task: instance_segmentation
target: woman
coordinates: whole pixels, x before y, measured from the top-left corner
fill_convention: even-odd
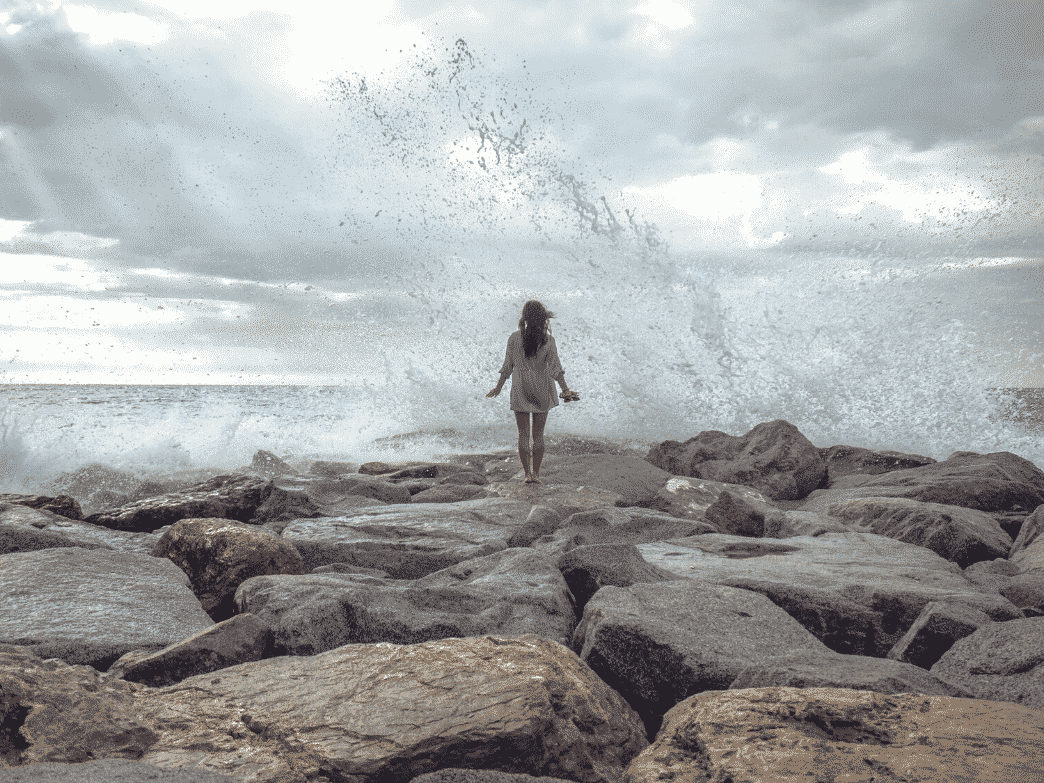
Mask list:
[[[509,374],[512,379],[510,406],[515,413],[519,436],[519,453],[526,476],[525,483],[541,483],[539,472],[544,452],[543,432],[549,409],[558,405],[554,392],[554,379],[562,388],[561,398],[567,402],[579,399],[579,395],[568,389],[557,353],[555,338],[550,334],[549,319],[555,316],[538,301],[530,300],[525,303],[519,323],[519,331],[513,332],[508,340],[505,360],[501,369],[499,383],[485,396],[490,397],[498,396]],[[530,450],[530,414],[532,414],[532,450]],[[532,471],[529,465],[532,453]]]

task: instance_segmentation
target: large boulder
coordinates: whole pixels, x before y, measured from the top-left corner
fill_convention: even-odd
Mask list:
[[[4,612],[0,612],[0,643],[24,646],[43,658],[60,658],[71,664],[87,664],[104,671],[119,657],[132,650],[159,650],[213,625],[213,621],[204,611],[191,590],[188,576],[169,560],[136,553],[69,547],[0,555],[0,594],[5,600]]]
[[[83,515],[79,502],[75,498],[68,495],[60,495],[56,497],[41,495],[13,494],[0,493],[0,504],[12,503],[35,509],[39,509],[51,512],[72,520],[81,520]]]
[[[273,490],[274,484],[259,477],[222,475],[180,491],[149,498],[86,516],[84,521],[118,530],[133,532],[149,532],[187,518],[204,518],[217,517],[249,522]]]
[[[656,781],[829,781],[833,783],[972,780],[1001,781],[1037,780],[1044,762],[1044,712],[996,702],[912,693],[889,694],[840,688],[767,687],[696,694],[668,712],[658,738],[628,766],[623,783],[652,783]]]
[[[134,707],[160,737],[139,760],[172,769],[193,767],[259,783],[315,780],[321,775],[361,783],[404,781],[439,768],[464,766],[564,778],[581,783],[609,783],[620,780],[626,765],[648,744],[642,724],[630,706],[564,646],[532,635],[453,638],[413,645],[351,644],[315,656],[285,656],[241,665],[184,680],[181,684],[136,692]]]
[[[988,512],[1003,511],[1020,511],[1026,515],[1044,502],[1044,473],[1030,461],[1009,452],[982,454],[970,452],[956,452],[944,461],[920,467],[895,471],[878,476],[861,485],[860,489],[887,488],[897,490],[897,496],[925,502],[964,507]]]
[[[399,580],[347,573],[257,577],[244,582],[235,596],[240,611],[252,613],[272,629],[274,655],[312,655],[347,644],[386,642],[398,644],[413,644],[447,638],[490,634],[513,635],[532,633],[568,645],[576,621],[566,581],[553,562],[532,549],[508,549],[460,563],[415,580]]]
[[[966,688],[977,698],[1013,702],[1037,709],[1044,709],[1044,616],[984,625],[954,644],[930,669],[933,674]]]
[[[133,694],[140,686],[118,681],[108,681],[89,665],[70,665],[58,660],[44,660],[24,648],[0,643],[0,776],[5,769],[50,762],[78,763],[105,758],[137,759],[160,738],[146,721],[142,720],[134,704]]]
[[[308,571],[320,566],[338,562],[386,571],[395,579],[415,579],[466,560],[486,555],[507,548],[507,541],[529,514],[532,504],[498,497],[451,503],[416,504],[408,503],[362,508],[342,517],[297,520],[283,529],[282,536],[297,548]]]
[[[773,500],[793,501],[803,498],[826,481],[827,466],[818,449],[791,424],[783,420],[775,421],[759,424],[743,436],[732,436],[716,431],[706,431],[684,442],[665,441],[649,450],[646,460],[671,474],[751,486]]]
[[[862,526],[877,534],[925,547],[964,568],[973,563],[1006,556],[1011,547],[1011,538],[1001,528],[994,518],[984,512],[962,507],[924,502],[902,498],[869,498],[830,504],[823,513],[849,524]]]
[[[1023,617],[1018,608],[992,590],[983,589],[966,579],[957,565],[924,548],[869,533],[829,533],[812,537],[801,536],[778,540],[712,534],[636,545],[646,561],[679,575],[709,583],[727,585],[761,592],[788,612],[835,652],[884,657],[930,601],[946,600],[979,609],[996,621]]]
[[[931,458],[887,450],[874,450],[850,446],[838,445],[820,450],[828,469],[827,487],[835,487],[843,477],[857,477],[867,479],[871,476],[893,471],[919,467],[937,462]],[[849,485],[856,485],[853,480]]]
[[[166,558],[179,567],[189,577],[193,591],[204,609],[217,623],[230,618],[235,612],[234,597],[239,586],[250,577],[273,574],[307,574],[301,555],[290,542],[262,528],[228,519],[182,519],[164,533],[151,553],[154,558]]]
[[[664,712],[690,695],[707,690],[726,690],[743,669],[764,659],[799,650],[809,656],[828,651],[824,645],[785,612],[759,593],[682,579],[654,584],[637,583],[625,588],[604,586],[588,602],[573,637],[573,649],[602,679],[622,695],[643,719],[650,739],[656,736]]]

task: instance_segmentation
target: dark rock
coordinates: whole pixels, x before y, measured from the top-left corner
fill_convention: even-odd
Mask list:
[[[706,431],[684,442],[665,441],[649,450],[646,460],[672,474],[750,486],[757,489],[772,500],[797,500],[806,496],[826,482],[827,466],[816,447],[793,426],[782,419],[758,425],[743,436],[732,436],[716,431]]]
[[[972,563],[1006,556],[1011,546],[1011,540],[991,516],[983,512],[961,507],[916,501],[903,498],[869,498],[831,504],[825,509],[825,513],[846,523],[865,527],[877,534],[925,547],[964,568]]]
[[[632,544],[615,544],[599,545],[581,545],[558,558],[556,565],[563,576],[575,600],[575,611],[581,614],[589,600],[603,586],[628,587],[637,583],[654,583],[677,580],[683,578],[663,569],[652,566],[643,560],[636,546]]]
[[[325,515],[323,511],[306,493],[301,491],[287,490],[275,486],[261,505],[257,507],[251,520],[251,524],[262,525],[273,523],[287,523],[296,519],[307,518],[314,518]]]
[[[1025,519],[1007,555],[1009,559],[1014,558],[1044,534],[1044,505],[1038,505]]]
[[[507,541],[508,547],[518,547],[529,546],[540,537],[554,532],[566,518],[570,516],[562,507],[539,505],[533,506],[525,521],[512,535]]]
[[[978,699],[1011,702],[1039,710],[1044,708],[1044,617],[1036,617],[987,624],[980,627],[970,635],[956,642],[931,668],[931,673],[967,689]]]
[[[359,472],[359,466],[352,463],[333,461],[313,461],[309,468],[309,473],[317,476],[329,478],[335,478],[347,474]]]
[[[716,532],[716,528],[709,523],[683,519],[639,508],[608,508],[572,514],[553,533],[542,536],[532,543],[532,547],[556,558],[580,546],[593,545],[632,545]]]
[[[722,491],[717,499],[705,512],[705,519],[715,526],[718,532],[728,534],[755,537],[763,537],[765,530],[765,516],[778,509],[769,503],[733,496],[729,491]]]
[[[846,476],[871,476],[898,470],[913,468],[936,463],[936,459],[886,450],[873,450],[857,447],[839,445],[819,450],[827,465],[828,474],[827,487],[831,488],[839,478]]]
[[[299,472],[273,453],[265,450],[259,450],[254,455],[249,469],[253,472],[269,478],[277,476],[289,476],[300,475]]]
[[[136,651],[123,655],[107,670],[107,675],[155,687],[174,684],[192,676],[212,672],[242,663],[260,660],[270,655],[273,638],[272,630],[253,614],[239,614],[198,632],[179,642],[155,652]]]
[[[366,476],[353,476],[335,480],[323,481],[316,485],[314,491],[326,496],[341,495],[339,496],[357,495],[375,499],[385,503],[399,504],[411,502],[411,493],[403,486],[383,479]]]
[[[889,652],[886,657],[893,660],[907,662],[928,671],[957,641],[970,635],[980,627],[993,621],[985,613],[967,606],[951,604],[944,601],[932,601],[926,605],[911,627]]]
[[[606,684],[618,691],[641,716],[650,739],[655,737],[665,712],[688,696],[707,690],[726,690],[743,668],[767,658],[798,650],[810,655],[827,651],[823,644],[764,596],[744,590],[684,580],[651,584],[635,584],[627,588],[603,587],[589,600],[573,637],[573,649]]]
[[[72,520],[81,520],[83,516],[80,505],[76,499],[68,495],[61,495],[54,497],[41,495],[9,494],[0,493],[0,503],[11,503],[51,512]]]
[[[453,503],[490,497],[490,493],[482,487],[470,484],[439,484],[411,496],[411,503]]]
[[[89,515],[84,521],[118,530],[133,532],[149,532],[182,519],[220,517],[248,523],[275,487],[272,483],[257,477],[221,475],[180,491],[131,503],[118,508]]]
[[[276,655],[312,655],[347,644],[386,642],[397,644],[412,644],[452,637],[471,637],[492,634],[512,636],[531,633],[568,645],[576,621],[566,581],[553,562],[531,549],[507,549],[488,556],[471,559],[415,580],[384,579],[352,574],[258,577],[244,582],[235,596],[239,610],[255,615],[273,630],[273,650]]]
[[[292,543],[261,528],[227,519],[182,519],[165,532],[151,554],[155,558],[167,558],[185,572],[202,607],[216,623],[226,620],[235,613],[234,599],[239,586],[250,577],[274,574],[305,574],[307,570],[300,555]]]

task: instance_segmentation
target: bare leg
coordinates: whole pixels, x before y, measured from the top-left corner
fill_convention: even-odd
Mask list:
[[[530,458],[530,414],[527,412],[516,412],[515,413],[519,435],[518,448],[527,483],[531,479]]]
[[[544,454],[544,444],[543,433],[547,418],[548,412],[542,413],[533,413],[533,418],[532,435],[533,439],[532,454],[532,474],[535,480],[539,482],[539,472]]]

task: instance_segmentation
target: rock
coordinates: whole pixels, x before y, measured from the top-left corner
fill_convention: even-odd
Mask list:
[[[87,664],[104,671],[124,653],[139,649],[160,650],[214,624],[190,590],[189,577],[169,560],[133,553],[73,547],[0,555],[0,592],[6,603],[0,615],[0,643],[24,646],[43,658],[60,658],[71,664]]]
[[[452,503],[489,497],[490,493],[482,487],[469,484],[441,484],[422,491],[412,496],[411,502],[418,503]]]
[[[834,783],[967,780],[1008,781],[1035,779],[1044,762],[1044,713],[1028,708],[986,701],[909,693],[887,694],[839,688],[806,688],[771,687],[704,693],[690,697],[667,713],[660,736],[627,767],[624,783],[651,783],[655,781],[830,781]]]
[[[492,770],[478,770],[458,768],[450,768],[417,776],[409,783],[570,783],[563,778],[553,778],[544,776],[534,777],[529,775],[508,773]]]
[[[702,521],[706,521],[706,512],[719,498],[723,491],[727,491],[739,501],[749,501],[755,504],[761,503],[771,505],[766,497],[751,487],[714,481],[672,476],[657,493],[654,501],[648,508],[681,518]]]
[[[1044,609],[1044,570],[1038,569],[1031,572],[1018,575],[1012,578],[1009,583],[999,590],[1000,594],[1020,609],[1031,608]]]
[[[297,491],[288,491],[275,485],[262,504],[256,509],[250,522],[257,525],[269,525],[273,523],[283,523],[281,527],[295,519],[308,518],[315,518],[324,515],[324,510],[311,500],[305,492]]]
[[[898,496],[930,503],[958,506],[987,512],[1020,510],[1027,513],[1044,503],[1044,473],[1031,462],[1009,452],[999,452],[982,455],[970,452],[956,452],[946,460],[930,465],[887,473],[868,481],[861,489],[885,487],[897,490]]]
[[[42,509],[35,509],[15,504],[0,504],[0,554],[22,551],[32,551],[55,547],[76,546],[88,549],[108,549],[149,554],[160,536],[155,533],[128,533],[80,521],[75,521]]]
[[[385,572],[378,569],[364,568],[355,566],[345,563],[333,563],[328,565],[318,567],[309,572],[315,574],[327,574],[331,575],[344,574],[352,574],[376,577],[381,578],[390,578],[390,575]]]
[[[487,485],[489,481],[484,474],[473,470],[463,470],[447,475],[439,480],[439,484],[461,484],[482,486]]]
[[[857,447],[840,445],[818,450],[828,466],[827,488],[832,488],[839,478],[850,476],[866,477],[899,470],[919,467],[936,463],[936,460],[924,456],[907,454],[888,450],[874,450]]]
[[[510,481],[492,483],[486,487],[491,496],[510,498],[525,502],[531,505],[536,504],[559,507],[571,513],[580,509],[592,509],[626,505],[623,496],[612,491],[591,486],[584,486],[537,484],[528,485],[523,483],[524,474],[519,471]]]
[[[671,474],[751,486],[773,500],[798,500],[821,486],[826,479],[827,467],[818,450],[794,426],[783,420],[776,421],[759,424],[743,436],[732,436],[716,431],[706,431],[684,442],[665,441],[649,450],[646,460]]]
[[[751,663],[797,650],[809,655],[827,651],[820,641],[764,596],[744,590],[682,580],[652,584],[635,584],[626,588],[608,586],[600,589],[587,604],[573,637],[572,647],[605,683],[619,692],[641,716],[650,739],[656,736],[664,712],[689,696],[707,690],[726,690],[740,672]]]
[[[359,472],[359,466],[352,463],[333,461],[313,461],[309,468],[309,474],[327,478],[335,478],[347,474]]]
[[[0,493],[0,503],[11,503],[42,510],[48,511],[72,520],[80,520],[83,516],[79,502],[74,498],[68,495],[61,495],[54,497],[41,495],[9,494]]]
[[[525,521],[512,535],[507,541],[508,547],[520,547],[529,546],[540,537],[554,532],[564,520],[580,509],[576,509],[567,514],[562,506],[538,505],[533,506]]]
[[[1011,560],[1022,572],[1026,573],[1044,570],[1044,537],[1039,537],[1027,546],[1017,551]]]
[[[765,516],[778,509],[771,504],[752,499],[733,496],[729,491],[723,490],[716,501],[705,512],[705,519],[715,526],[718,532],[753,537],[761,537],[765,530]]]
[[[962,507],[923,502],[901,498],[871,498],[831,504],[825,509],[825,513],[846,523],[867,527],[874,533],[924,547],[964,568],[972,563],[1006,556],[1011,546],[1011,540],[994,519],[986,513]]]
[[[931,600],[946,600],[982,610],[996,621],[1013,619],[1022,614],[1009,601],[968,581],[956,565],[919,546],[868,533],[831,533],[813,537],[794,537],[779,541],[713,534],[636,545],[646,561],[688,578],[763,592],[789,612],[836,653],[885,656]]]
[[[385,480],[366,476],[352,476],[335,480],[318,482],[315,486],[315,492],[328,496],[333,495],[357,495],[375,499],[385,503],[399,504],[411,502],[411,495],[408,489]]]
[[[185,572],[203,609],[216,623],[230,618],[235,612],[234,597],[239,586],[250,577],[273,574],[305,574],[307,570],[300,555],[292,543],[258,527],[227,519],[183,519],[162,535],[151,555],[155,558],[167,558]]]
[[[802,536],[814,537],[828,533],[863,532],[873,532],[863,525],[847,523],[822,513],[802,511],[785,511],[777,510],[766,513],[764,523],[764,537],[781,539]]]
[[[273,453],[265,450],[258,450],[254,455],[250,467],[250,471],[269,478],[277,476],[289,476],[300,475],[299,472]]]
[[[74,764],[62,763],[46,763],[10,769],[0,769],[0,783],[142,783],[146,780],[150,783],[237,783],[237,779],[224,775],[189,769],[175,770],[166,770],[156,766],[126,759],[108,758]]]
[[[471,559],[415,580],[384,579],[352,574],[258,577],[244,582],[235,596],[240,611],[252,613],[272,629],[274,655],[313,655],[347,644],[386,642],[412,644],[445,638],[533,633],[568,645],[576,620],[567,584],[553,562],[531,549],[508,549],[483,557]]]
[[[999,558],[993,560],[981,561],[970,565],[963,570],[964,576],[973,583],[988,590],[999,592],[1001,588],[1010,583],[1011,579],[1021,572],[1019,565],[1007,559]]]
[[[272,491],[273,484],[253,476],[219,476],[181,491],[158,496],[87,516],[84,521],[118,530],[133,532],[150,532],[158,528],[188,518],[225,518],[248,523]]]
[[[425,470],[429,470],[433,467],[431,463],[419,462],[412,462],[401,464],[392,464],[374,461],[365,463],[359,466],[359,473],[372,476],[388,474],[403,470],[409,467],[423,466],[421,472]]]
[[[146,721],[140,720],[133,700],[134,687],[127,683],[106,681],[91,666],[70,666],[60,661],[46,661],[20,647],[0,643],[0,769],[50,762],[78,763],[103,758],[137,759],[160,738]]]
[[[195,767],[261,783],[314,780],[324,773],[360,783],[410,779],[441,767],[468,766],[594,783],[620,780],[625,766],[648,744],[639,718],[623,699],[594,675],[568,648],[535,636],[450,639],[414,645],[352,644],[313,656],[288,656],[244,664],[159,689],[143,689],[135,694],[135,707],[160,738],[139,760],[149,764],[154,759],[166,768]]]
[[[617,544],[599,545],[580,545],[557,559],[556,566],[564,578],[575,601],[575,611],[581,614],[592,596],[603,586],[628,587],[637,583],[654,583],[679,580],[683,577],[651,565],[642,559],[637,547],[632,544]]]
[[[270,655],[273,637],[271,629],[254,614],[239,614],[196,633],[182,641],[155,652],[136,651],[123,655],[106,671],[107,675],[155,687],[174,684],[192,676],[212,672],[242,663],[260,660]]]
[[[1039,505],[1025,519],[1008,553],[1008,558],[1013,559],[1021,552],[1025,550],[1044,533],[1044,505]]]
[[[539,476],[545,485],[560,484],[599,488],[613,492],[621,496],[622,501],[620,505],[648,507],[653,503],[657,493],[671,477],[668,473],[633,455],[589,454],[574,456],[563,456],[550,454],[544,457]]]
[[[714,526],[707,522],[679,519],[669,515],[636,508],[605,508],[573,514],[562,522],[561,526],[552,533],[544,535],[532,542],[531,547],[557,558],[580,546],[601,544],[608,545],[631,545],[702,534],[717,531]]]
[[[954,644],[931,668],[931,673],[969,690],[976,698],[1011,702],[1036,709],[1044,709],[1044,616],[986,624]]]
[[[806,651],[795,651],[778,657],[766,658],[743,669],[729,687],[729,690],[772,687],[817,688],[841,688],[882,693],[912,693],[970,698],[971,694],[963,688],[951,684],[908,662],[857,655],[844,655],[829,651],[810,654]]]
[[[913,624],[886,655],[888,659],[906,662],[928,670],[959,640],[968,636],[980,627],[993,621],[985,613],[971,607],[952,604],[942,601],[932,601],[927,604]]]

